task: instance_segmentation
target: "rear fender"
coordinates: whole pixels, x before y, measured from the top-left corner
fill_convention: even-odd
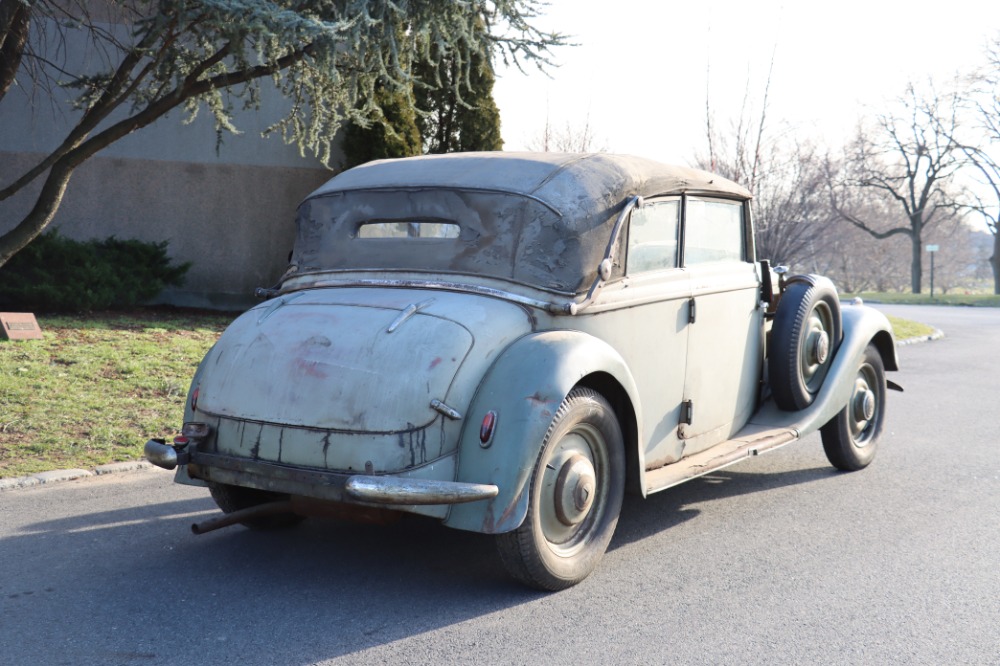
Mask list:
[[[590,335],[576,331],[549,331],[525,336],[513,343],[496,361],[479,387],[468,411],[460,441],[457,481],[496,484],[500,493],[493,499],[462,505],[454,505],[444,523],[450,527],[485,533],[502,533],[518,528],[527,514],[528,496],[527,490],[543,439],[556,412],[568,393],[590,375],[601,373],[612,376],[626,392],[636,414],[636,423],[642,423],[635,381],[622,357],[606,343]],[[480,441],[480,429],[484,418],[491,410],[498,416],[492,438],[485,444]]]

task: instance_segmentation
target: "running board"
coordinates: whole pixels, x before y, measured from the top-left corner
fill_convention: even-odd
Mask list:
[[[788,428],[778,428],[755,425],[748,425],[731,439],[720,443],[708,449],[657,469],[645,472],[646,494],[658,492],[737,463],[747,458],[779,448],[798,439],[798,431]]]

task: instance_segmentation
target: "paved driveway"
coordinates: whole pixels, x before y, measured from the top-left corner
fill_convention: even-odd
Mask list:
[[[7,664],[548,664],[1000,664],[1000,310],[887,307],[886,311],[933,324],[947,332],[944,340],[901,348],[903,371],[892,376],[907,392],[891,394],[887,430],[874,465],[853,475],[837,473],[825,462],[818,436],[644,500],[629,497],[612,546],[597,573],[580,586],[555,595],[520,589],[505,578],[489,538],[415,521],[391,529],[312,520],[286,533],[253,533],[238,527],[195,538],[188,525],[214,510],[204,491],[172,485],[169,472],[153,471],[0,493],[0,663]]]

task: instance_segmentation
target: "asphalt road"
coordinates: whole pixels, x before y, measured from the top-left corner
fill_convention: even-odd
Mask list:
[[[0,493],[0,664],[472,664],[1000,664],[1000,310],[898,306],[884,309],[943,328],[944,340],[900,348],[902,371],[892,376],[907,392],[891,393],[887,426],[876,461],[861,473],[837,473],[826,463],[818,436],[644,500],[629,497],[611,548],[597,573],[576,588],[552,595],[528,591],[507,581],[489,538],[416,521],[390,528],[312,520],[286,533],[255,533],[236,527],[196,538],[188,525],[214,511],[205,491],[173,485],[166,471],[135,473]]]

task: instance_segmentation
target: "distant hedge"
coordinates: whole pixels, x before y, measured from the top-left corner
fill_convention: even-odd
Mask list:
[[[35,312],[79,312],[97,310],[126,309],[154,298],[167,286],[181,286],[191,263],[173,265],[166,252],[167,242],[152,243],[135,240],[121,240],[111,237],[104,240],[77,241],[66,238],[53,231],[40,236],[0,268],[0,304],[3,308]]]

